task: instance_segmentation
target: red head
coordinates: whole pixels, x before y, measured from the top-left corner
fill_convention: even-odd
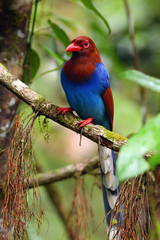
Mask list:
[[[72,57],[66,63],[64,67],[64,71],[70,81],[82,82],[90,77],[93,72],[95,69],[95,64],[101,62],[100,56],[98,51],[93,41],[89,38],[85,36],[82,36],[75,38],[71,43],[66,49],[67,52],[72,52]]]
[[[101,60],[97,49],[94,43],[89,37],[83,36],[76,37],[78,38],[73,39],[71,43],[66,49],[67,52],[72,52],[73,54],[73,56],[89,56],[87,57],[91,58],[93,57],[95,62],[101,62]]]

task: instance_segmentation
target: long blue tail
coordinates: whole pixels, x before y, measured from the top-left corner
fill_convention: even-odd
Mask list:
[[[102,185],[104,204],[106,217],[107,225],[107,232],[108,232],[110,224],[112,211],[111,211],[113,208],[117,199],[118,195],[120,191],[120,186],[117,178],[115,174],[116,174],[116,161],[114,151],[105,147],[101,146],[98,146],[99,155],[100,159],[101,171],[102,181]],[[121,221],[123,216],[122,217],[120,212],[115,218],[117,220],[112,222],[114,223],[112,224],[111,225],[111,229],[110,233],[109,238],[108,240],[111,240],[115,234],[117,230],[118,225]]]

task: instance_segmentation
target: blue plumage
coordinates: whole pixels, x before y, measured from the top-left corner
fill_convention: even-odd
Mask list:
[[[93,123],[101,125],[108,129],[110,128],[109,125],[109,116],[106,108],[103,101],[102,96],[107,88],[110,88],[110,83],[109,76],[103,64],[104,63],[97,63],[94,71],[90,78],[85,81],[86,82],[79,83],[71,81],[68,79],[64,72],[64,66],[61,72],[61,80],[67,99],[68,102],[72,109],[77,112],[77,113],[82,119],[86,119],[92,117],[93,117]]]

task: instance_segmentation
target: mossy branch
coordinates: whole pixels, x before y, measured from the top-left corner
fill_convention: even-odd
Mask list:
[[[79,133],[93,141],[99,144],[107,147],[116,151],[119,151],[121,145],[127,142],[127,138],[121,136],[115,133],[111,132],[107,130],[103,127],[98,125],[89,124],[86,126],[80,131],[79,132],[79,127],[77,123],[81,120],[80,119],[72,113],[66,113],[65,115],[59,114],[61,115],[57,115],[57,112],[59,107],[50,102],[40,95],[34,91],[28,86],[18,79],[16,78],[5,69],[1,63],[0,68],[0,83],[26,103],[31,106],[35,113],[39,112],[38,113],[38,115],[43,115],[52,120],[78,133]]]

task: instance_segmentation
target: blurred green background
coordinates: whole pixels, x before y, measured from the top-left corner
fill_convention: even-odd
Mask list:
[[[38,56],[40,63],[37,73],[33,79],[31,87],[56,105],[61,106],[68,106],[60,81],[60,71],[62,64],[70,57],[65,52],[65,41],[61,41],[52,27],[51,23],[55,24],[65,32],[71,40],[77,36],[84,35],[91,37],[95,43],[99,51],[103,61],[109,73],[114,100],[115,107],[114,122],[114,131],[123,136],[127,136],[138,131],[142,125],[142,110],[139,86],[131,82],[120,80],[119,75],[122,71],[134,68],[134,59],[132,47],[128,32],[128,21],[124,1],[94,0],[92,2],[95,7],[109,23],[112,32],[109,36],[107,27],[100,17],[93,11],[87,8],[83,1],[77,0],[43,0],[38,3],[38,9],[32,46]],[[47,126],[41,130],[37,121],[35,131],[35,136],[34,153],[37,165],[39,171],[48,171],[63,167],[69,164],[76,163],[92,158],[97,154],[97,146],[88,139],[82,138],[82,146],[79,146],[80,136],[73,132],[49,120]],[[159,65],[160,53],[160,3],[156,0],[135,0],[129,2],[132,17],[134,22],[135,32],[135,40],[139,55],[141,68],[142,72],[160,78],[160,69]],[[40,232],[37,237],[37,227],[35,219],[29,226],[29,240],[65,240],[69,239],[65,225],[57,210],[57,206],[53,202],[46,188],[40,187],[42,203],[44,215]],[[105,216],[101,191],[95,183],[95,177],[90,175],[84,177],[86,197],[88,208],[87,216],[89,227],[89,235],[91,240],[106,239],[106,227],[104,219]],[[72,202],[76,186],[76,179],[70,179],[53,184],[60,196],[61,204],[65,209],[67,216],[72,208]],[[147,90],[147,120],[160,111],[160,94]],[[45,75],[44,72],[59,68]],[[42,116],[40,119],[43,126],[44,119]],[[87,234],[86,237],[76,239],[87,239]],[[30,195],[32,198],[32,190],[30,190]],[[93,214],[91,214],[90,208],[92,208]]]

